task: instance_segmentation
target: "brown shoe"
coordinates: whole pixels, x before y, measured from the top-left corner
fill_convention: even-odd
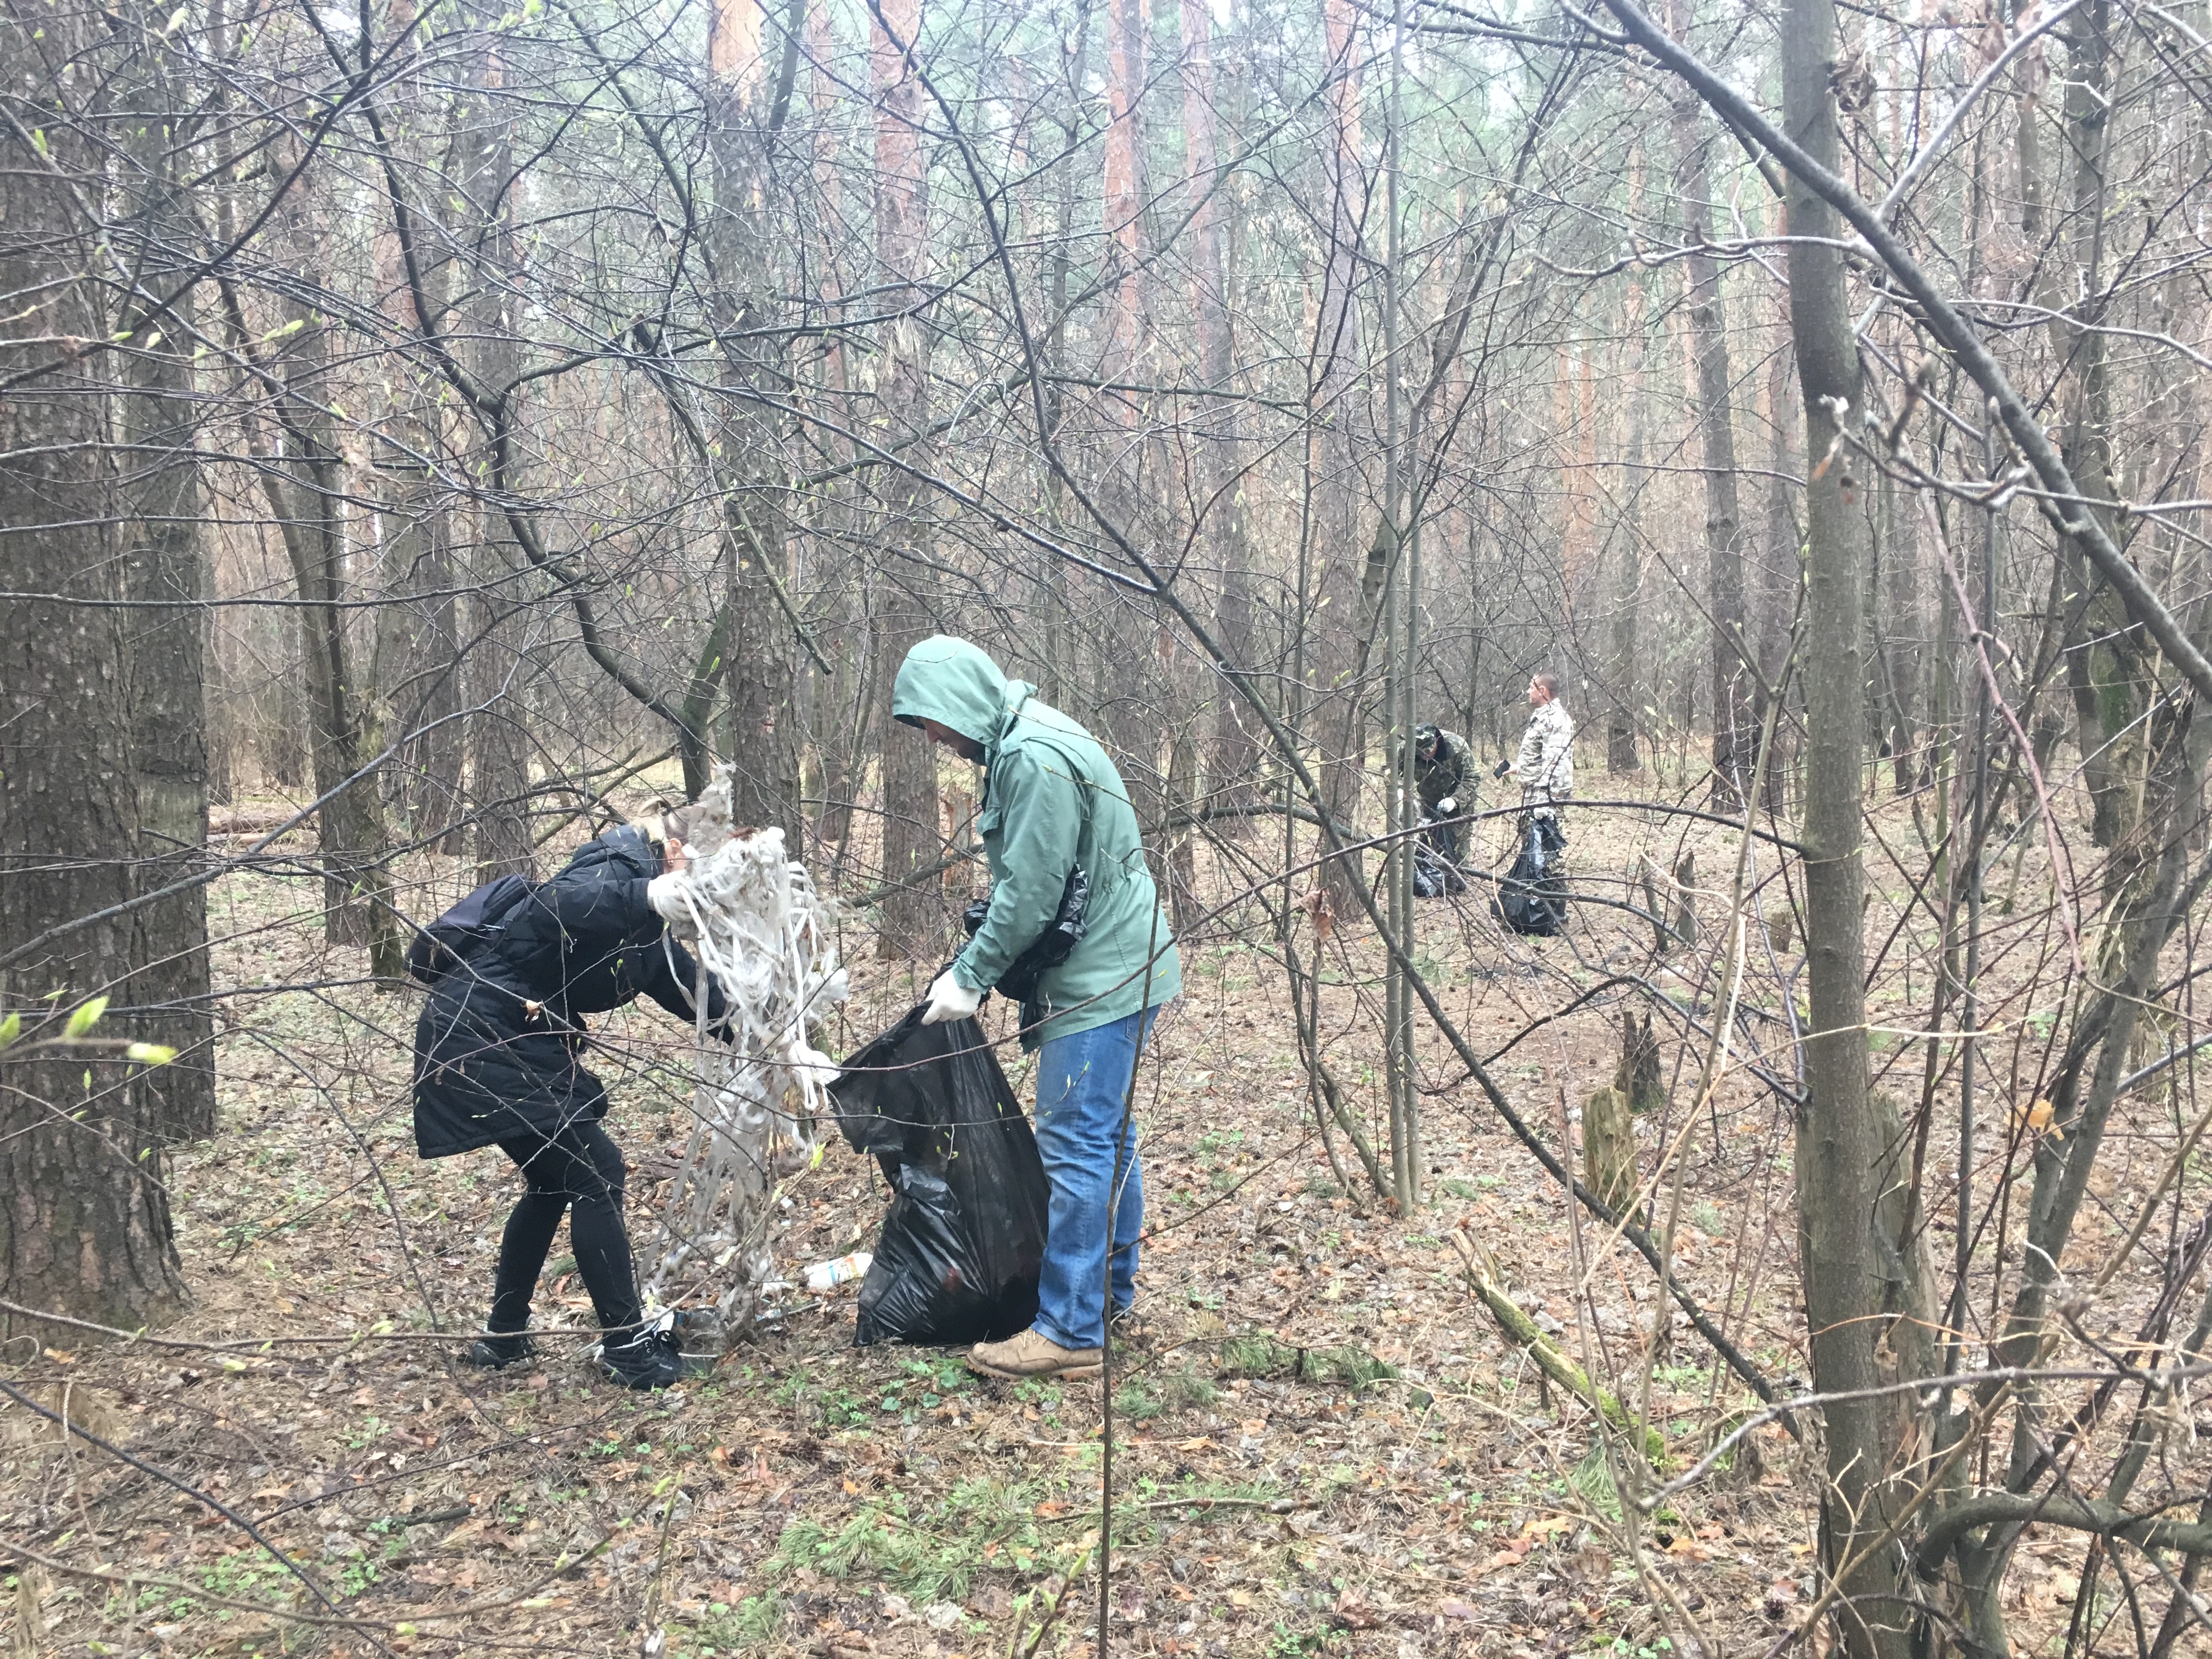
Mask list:
[[[1001,1342],[977,1344],[966,1357],[969,1366],[981,1374],[1006,1379],[1083,1380],[1100,1376],[1103,1356],[1100,1348],[1074,1349],[1065,1348],[1031,1328]]]

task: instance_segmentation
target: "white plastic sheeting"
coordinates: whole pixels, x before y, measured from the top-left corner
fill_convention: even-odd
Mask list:
[[[778,1181],[812,1160],[830,1124],[825,1088],[836,1069],[809,1042],[811,1030],[848,992],[831,933],[830,910],[802,865],[787,858],[780,829],[732,836],[727,767],[701,798],[704,820],[694,827],[687,870],[654,883],[653,903],[720,988],[728,1006],[729,1041],[708,1032],[701,997],[693,1128],[665,1204],[660,1236],[647,1253],[647,1297],[653,1305],[713,1306],[726,1331],[740,1330],[756,1316],[774,1271],[769,1232]]]

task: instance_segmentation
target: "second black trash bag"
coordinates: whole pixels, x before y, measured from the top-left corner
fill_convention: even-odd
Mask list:
[[[1035,1318],[1048,1206],[1048,1187],[1032,1130],[975,1019],[923,1025],[918,1008],[842,1062],[843,1073],[830,1089],[842,1132],[854,1150],[876,1155],[894,1194],[858,1301],[857,1346],[890,1342],[950,1346],[1003,1339],[1028,1328]]]
[[[1566,917],[1565,884],[1557,872],[1555,854],[1565,845],[1554,826],[1547,832],[1547,820],[1534,820],[1528,826],[1523,848],[1492,901],[1492,913],[1512,932],[1526,935],[1553,936],[1564,932]]]

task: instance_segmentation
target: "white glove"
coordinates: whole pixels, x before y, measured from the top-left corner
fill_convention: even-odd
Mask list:
[[[787,1045],[783,1063],[803,1081],[813,1083],[825,1089],[836,1082],[842,1074],[842,1068],[828,1056],[807,1044],[802,1037],[793,1036]]]
[[[951,969],[947,968],[929,987],[927,1007],[921,1023],[928,1024],[959,1020],[973,1016],[980,1006],[982,997],[981,991],[969,989],[957,982]]]
[[[1447,815],[1455,813],[1457,807],[1455,797],[1445,797],[1437,803],[1437,810],[1441,814]]]
[[[649,906],[658,915],[669,921],[688,921],[690,915],[682,894],[682,884],[678,876],[673,873],[664,873],[650,878],[647,895]]]

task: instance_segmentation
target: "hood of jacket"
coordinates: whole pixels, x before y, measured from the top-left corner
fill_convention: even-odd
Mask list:
[[[918,726],[921,719],[932,720],[982,745],[987,752],[995,750],[1020,706],[1035,690],[1028,683],[1008,679],[988,653],[970,642],[941,634],[927,639],[910,648],[896,678],[892,714],[901,722]]]
[[[613,866],[609,875],[647,879],[662,872],[662,858],[641,826],[633,823],[617,826],[580,848],[564,867],[564,871],[585,872],[604,866]]]

